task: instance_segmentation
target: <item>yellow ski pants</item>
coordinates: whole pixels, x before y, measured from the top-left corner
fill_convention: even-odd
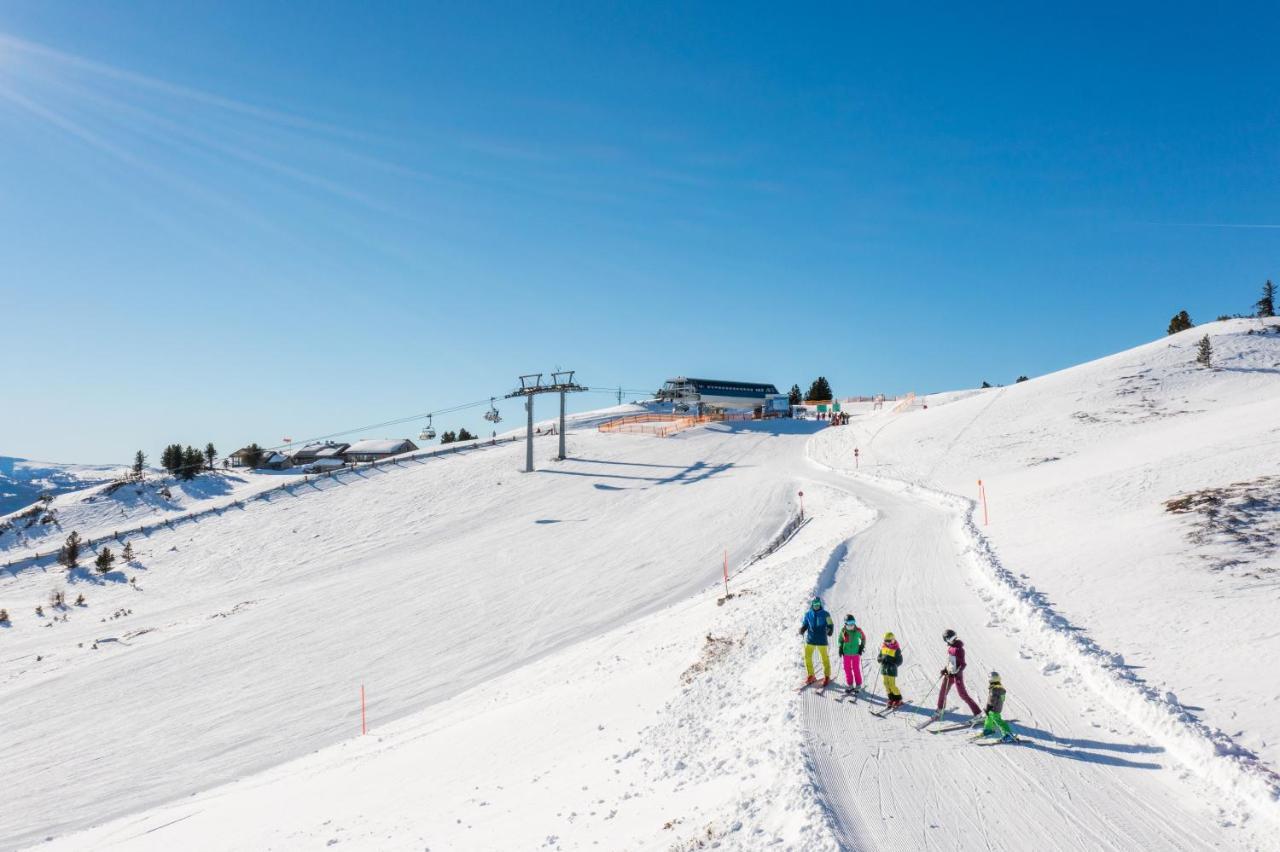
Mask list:
[[[829,653],[826,645],[819,645],[805,644],[805,663],[807,675],[813,678],[814,674],[813,654],[816,649],[820,656],[823,668],[824,676],[829,678],[831,671]]]

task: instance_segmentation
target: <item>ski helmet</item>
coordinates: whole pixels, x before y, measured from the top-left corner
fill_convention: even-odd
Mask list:
[[[811,608],[815,610],[822,609],[823,603],[820,597],[815,597],[811,602]]]
[[[885,642],[889,642],[894,640],[894,634],[891,632],[886,632],[884,639]]]
[[[852,614],[848,614],[845,620],[845,624],[851,626],[856,624],[856,619]]]
[[[949,643],[956,638],[956,632],[951,629],[947,629],[943,635],[944,640]]]
[[[989,683],[994,684],[1001,684],[1001,679],[1000,674],[996,671],[991,671],[989,679]]]

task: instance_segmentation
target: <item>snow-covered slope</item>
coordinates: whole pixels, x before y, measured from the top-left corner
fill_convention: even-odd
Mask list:
[[[847,428],[787,422],[720,424],[665,439],[574,431],[567,463],[549,463],[556,438],[539,438],[540,473],[521,475],[522,446],[507,445],[305,484],[145,540],[140,565],[97,585],[77,574],[90,604],[50,623],[30,611],[61,575],[26,569],[0,583],[0,603],[19,617],[0,633],[0,752],[17,783],[0,812],[0,847],[60,835],[51,847],[72,849],[417,848],[635,848],[1280,849],[1274,723],[1265,713],[1280,691],[1264,663],[1276,654],[1272,487],[1280,416],[1280,334],[1242,320],[1209,326],[1009,388],[931,396],[901,412],[861,412]],[[798,619],[815,589],[837,616],[855,611],[873,643],[888,629],[900,635],[909,660],[900,681],[913,707],[882,721],[828,694],[794,693],[801,676]],[[969,690],[982,702],[987,669],[1003,672],[1023,746],[972,747],[958,731],[932,735],[912,729],[932,707],[945,627],[959,629],[970,650]],[[733,576],[734,599],[720,601],[723,552],[736,572],[785,523],[800,487],[811,519],[779,551]],[[1194,342],[1211,333],[1219,369],[1194,366]],[[360,738],[359,685],[368,688],[371,736]],[[991,526],[972,502],[978,477],[988,486]]]
[[[990,525],[982,527],[1002,562],[1045,596],[1046,603],[1127,667],[1142,682],[1169,696],[1171,709],[1192,714],[1275,766],[1280,764],[1280,720],[1273,711],[1280,699],[1280,672],[1269,662],[1280,657],[1280,633],[1274,629],[1280,598],[1280,323],[1243,319],[1205,325],[1075,368],[953,401],[934,397],[902,414],[859,418],[849,427],[826,430],[814,443],[815,458],[840,469],[852,469],[855,446],[864,471],[975,498],[979,478],[987,491]],[[1214,369],[1195,364],[1197,341],[1207,333],[1213,343]]]
[[[27,569],[2,581],[0,604],[11,612],[11,626],[0,629],[0,749],[11,777],[23,779],[0,810],[0,846],[30,842],[262,770],[350,735],[361,682],[375,695],[374,719],[380,726],[706,587],[720,572],[725,550],[736,564],[747,557],[780,527],[795,503],[789,474],[811,427],[786,425],[796,432],[756,431],[747,424],[698,430],[666,440],[583,431],[569,436],[570,461],[551,463],[556,437],[537,439],[538,473],[522,475],[523,445],[511,444],[311,481],[133,543],[140,560],[105,577]],[[87,606],[51,611],[46,598],[57,587],[87,598]]]
[[[59,494],[52,499],[0,517],[0,563],[56,550],[73,530],[86,540],[113,536],[116,532],[177,519],[186,515],[230,506],[287,483],[302,480],[298,471],[271,472],[214,470],[187,481],[152,471],[143,482],[125,481],[113,476],[112,481],[82,487]]]
[[[56,496],[65,492],[78,490],[114,479],[122,470],[122,466],[98,465],[77,465],[35,461],[16,457],[0,456],[0,518],[30,505],[43,495]]]

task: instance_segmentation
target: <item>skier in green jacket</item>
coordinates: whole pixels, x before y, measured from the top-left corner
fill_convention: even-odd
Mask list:
[[[865,636],[861,628],[857,626],[855,617],[851,614],[847,614],[843,628],[840,633],[838,647],[843,663],[847,686],[844,692],[849,693],[860,692],[862,688],[862,677],[860,657],[866,644]]]

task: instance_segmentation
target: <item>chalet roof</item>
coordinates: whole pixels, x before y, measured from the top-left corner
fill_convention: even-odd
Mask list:
[[[408,439],[375,439],[358,441],[348,447],[345,452],[349,454],[374,454],[387,455],[400,453],[416,449],[415,445]]]

